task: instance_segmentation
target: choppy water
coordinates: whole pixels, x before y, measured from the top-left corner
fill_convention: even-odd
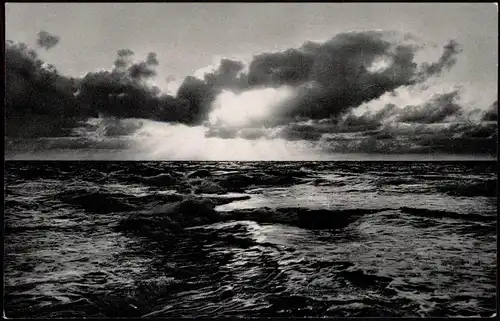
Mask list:
[[[96,162],[33,162],[11,161],[5,164],[5,310],[8,317],[79,317],[273,316],[490,316],[496,311],[496,231],[497,207],[495,162]],[[193,201],[194,197],[212,200],[207,208]],[[215,204],[215,215],[210,204]]]

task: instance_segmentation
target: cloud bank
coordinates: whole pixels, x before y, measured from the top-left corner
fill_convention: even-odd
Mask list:
[[[63,76],[52,66],[41,61],[36,52],[20,42],[6,41],[6,102],[5,106],[7,154],[26,153],[42,150],[85,150],[104,155],[103,150],[111,150],[121,158],[210,159],[248,157],[252,154],[256,159],[283,158],[299,159],[303,156],[318,159],[337,153],[414,154],[496,155],[498,102],[477,109],[471,108],[461,98],[462,89],[453,88],[446,90],[433,88],[432,83],[456,65],[462,52],[461,46],[452,39],[442,45],[437,60],[417,63],[416,57],[426,46],[410,35],[379,31],[340,33],[323,43],[309,41],[297,48],[256,54],[250,62],[223,58],[217,66],[195,76],[187,76],[174,94],[163,92],[153,84],[160,63],[154,51],[139,60],[130,49],[118,49],[111,70],[92,71],[79,78]],[[42,30],[38,35],[37,46],[53,51],[61,39]],[[403,97],[413,96],[426,97],[412,101]],[[183,137],[191,137],[188,143]]]

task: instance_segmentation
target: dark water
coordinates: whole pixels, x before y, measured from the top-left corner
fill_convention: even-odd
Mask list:
[[[496,231],[497,209],[495,162],[277,162],[18,162],[11,161],[5,167],[5,310],[8,317],[79,317],[277,316],[490,316],[496,311]]]

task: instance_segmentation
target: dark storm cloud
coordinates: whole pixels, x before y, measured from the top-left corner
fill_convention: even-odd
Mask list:
[[[341,34],[324,43],[306,42],[303,46],[273,53],[263,53],[255,56],[250,64],[248,73],[243,73],[244,63],[228,59],[222,59],[218,69],[211,73],[206,73],[202,81],[187,77],[181,86],[177,96],[188,101],[192,111],[197,113],[196,119],[206,119],[214,99],[223,88],[235,91],[267,87],[278,87],[284,85],[296,87],[298,100],[284,106],[279,106],[274,112],[274,117],[285,119],[299,117],[310,119],[320,119],[337,115],[366,101],[376,98],[400,86],[413,83],[417,74],[417,67],[413,60],[416,47],[408,45],[395,45],[384,39],[385,33],[374,31]],[[391,62],[382,72],[373,73],[368,70],[376,60],[384,58]],[[204,96],[200,97],[201,92]]]
[[[133,63],[132,64],[130,60],[133,55],[132,51],[128,49],[123,49],[118,51],[117,55],[119,55],[115,61],[115,67],[120,68],[128,67],[127,71],[128,75],[132,81],[139,82],[149,79],[153,77],[157,74],[155,67],[159,65],[156,53],[149,53],[144,61]]]
[[[254,57],[249,67],[248,78],[249,85],[254,86],[276,86],[288,84],[298,85],[308,80],[314,61],[312,55],[296,49],[290,49],[283,52],[273,53],[263,53]]]
[[[436,136],[429,138],[423,138],[417,141],[420,150],[430,152],[439,152],[461,154],[486,154],[495,155],[497,152],[498,144],[496,130],[490,137],[469,137],[467,134],[462,137],[452,137]]]
[[[456,63],[456,56],[460,51],[458,44],[452,40],[444,47],[442,55],[437,62],[424,64],[420,66],[414,61],[415,55],[420,48],[414,44],[399,43],[389,40],[390,33],[375,31],[341,33],[324,43],[306,42],[300,47],[272,53],[264,53],[254,56],[247,74],[236,76],[242,68],[242,63],[225,61],[217,72],[205,75],[205,82],[210,88],[218,87],[247,89],[263,87],[278,87],[284,85],[295,87],[297,92],[297,100],[275,109],[275,116],[286,118],[300,117],[310,119],[335,118],[339,115],[360,104],[377,98],[402,86],[412,85],[424,81],[428,78],[439,74],[445,69],[451,68]]]
[[[342,132],[346,133],[353,132],[365,132],[365,136],[371,133],[384,137],[388,135],[387,133],[380,133],[380,128],[388,123],[396,124],[403,123],[409,123],[413,124],[413,130],[417,132],[421,128],[430,128],[426,124],[440,123],[448,121],[452,121],[462,114],[463,107],[457,101],[459,97],[459,91],[453,91],[451,92],[435,95],[425,102],[417,106],[410,105],[400,108],[393,104],[388,104],[381,109],[375,112],[368,110],[359,116],[352,113],[348,113],[335,122],[336,126],[331,128],[331,132]]]
[[[401,137],[391,137],[390,139],[384,138],[378,138],[374,136],[356,136],[341,134],[325,140],[324,149],[336,153],[378,153],[383,154],[404,153],[408,153],[412,152],[412,143]]]
[[[435,124],[410,124],[406,126],[396,123],[385,125],[374,131],[354,133],[343,133],[334,135],[325,140],[327,148],[332,151],[341,152],[356,152],[367,153],[371,152],[384,153],[430,153],[437,152],[461,154],[486,154],[495,155],[497,147],[497,123],[469,123]]]
[[[134,55],[134,52],[132,50],[128,49],[121,49],[117,51],[117,56],[120,57],[129,57]]]
[[[307,131],[322,135],[323,134],[352,133],[362,133],[366,136],[379,133],[383,121],[397,113],[399,109],[395,104],[388,104],[383,108],[376,112],[368,111],[360,115],[356,115],[352,113],[347,114],[342,117],[311,121],[304,124],[295,123],[287,125],[285,133],[290,132],[307,132]],[[319,138],[313,135],[312,135],[308,137],[313,137],[313,141]],[[304,139],[309,136],[303,134]]]
[[[211,109],[211,104],[217,94],[224,88],[234,88],[243,86],[237,82],[243,80],[239,74],[244,65],[240,62],[227,59],[223,59],[218,69],[211,73],[206,73],[204,81],[191,76],[186,77],[177,92],[177,97],[161,94],[159,88],[147,86],[146,81],[157,75],[156,68],[159,64],[156,53],[149,53],[144,61],[135,62],[131,61],[134,54],[130,49],[122,49],[117,52],[117,57],[115,61],[115,69],[110,72],[106,71],[89,73],[81,80],[79,99],[86,104],[92,106],[93,111],[116,117],[136,117],[171,122],[179,122],[191,125],[200,125],[206,120]]]
[[[127,67],[131,64],[131,58],[133,57],[134,53],[134,52],[129,49],[122,49],[117,51],[117,57],[114,63],[115,69],[119,69],[117,70],[123,69]]]
[[[187,107],[188,117],[185,121],[189,124],[201,124],[207,117],[210,111],[212,102],[216,95],[214,88],[205,82],[192,76],[187,76],[177,91],[177,98],[185,103]]]
[[[146,62],[139,62],[129,67],[128,72],[131,79],[138,81],[156,76],[156,71]]]
[[[340,34],[323,44],[308,42],[299,48],[276,53],[267,53],[256,56],[249,67],[248,79],[251,86],[268,86],[291,85],[295,86],[308,83],[314,84],[316,88],[309,90],[304,90],[301,98],[292,107],[282,111],[287,115],[297,115],[315,119],[327,118],[341,113],[364,102],[374,99],[401,86],[411,84],[415,82],[417,67],[413,60],[417,48],[410,45],[395,45],[384,38],[385,33],[373,31]],[[373,64],[382,59],[386,60],[388,65],[382,70],[378,72],[369,72],[370,68]]]
[[[472,154],[484,155],[485,154],[495,155],[498,143],[497,142],[496,124],[489,126],[484,126],[484,124],[455,124],[450,128],[441,126],[443,124],[435,125],[422,124],[420,125],[413,125],[403,130],[394,126],[388,126],[383,128],[376,133],[373,132],[367,135],[360,133],[355,134],[349,133],[338,134],[324,140],[324,148],[333,152],[345,152],[394,154],[407,153],[437,153]]]
[[[109,116],[124,118],[145,118],[157,120],[176,121],[175,117],[168,118],[166,114],[169,107],[176,105],[177,101],[172,97],[167,95],[161,96],[157,96],[157,92],[154,88],[146,86],[139,82],[144,75],[134,77],[107,71],[102,72],[92,73],[87,74],[80,82],[78,89],[78,101],[83,104],[89,106],[93,112],[93,116],[97,117],[99,113]]]
[[[7,41],[5,51],[5,78],[6,82],[5,97],[5,134],[12,137],[25,136],[31,137],[42,136],[54,136],[67,135],[68,131],[82,115],[86,114],[86,107],[78,105],[73,95],[76,85],[76,80],[62,76],[52,67],[46,67],[34,51],[30,49],[24,44]]]
[[[53,35],[46,31],[41,31],[38,33],[37,44],[38,46],[47,50],[48,50],[54,47],[59,43],[60,39],[60,37]]]
[[[299,122],[283,125],[276,135],[278,137],[293,141],[298,140],[318,141],[325,135],[344,133],[348,133],[375,132],[382,125],[375,117],[366,115],[356,116],[351,114],[342,119],[333,119],[318,121]]]
[[[247,84],[246,75],[241,73],[245,65],[241,62],[229,59],[222,59],[219,66],[215,71],[205,73],[203,80],[190,76],[186,77],[183,81],[177,92],[177,98],[186,104],[190,115],[185,121],[189,124],[200,124],[207,119],[212,107],[211,105],[215,98],[224,89],[229,89],[236,92],[248,87]]]
[[[290,141],[303,140],[317,141],[321,138],[323,134],[313,126],[303,125],[298,125],[292,124],[294,125],[289,125],[279,132],[278,137],[283,138]]]
[[[118,118],[141,118],[194,125],[203,124],[211,111],[213,100],[224,90],[238,91],[286,85],[294,88],[296,99],[278,107],[266,120],[250,124],[252,128],[211,127],[205,137],[257,139],[264,138],[280,138],[288,140],[306,140],[325,145],[328,150],[340,152],[379,152],[386,153],[434,151],[461,153],[493,153],[496,149],[496,122],[498,110],[496,101],[481,119],[491,123],[453,123],[462,113],[463,108],[458,103],[458,91],[441,94],[418,106],[399,106],[388,104],[380,110],[356,115],[351,110],[363,103],[394,92],[399,87],[413,85],[439,75],[453,66],[461,50],[456,42],[451,41],[443,47],[443,52],[437,61],[417,65],[414,58],[420,47],[411,44],[390,40],[384,32],[368,31],[339,34],[325,43],[307,42],[300,47],[278,52],[257,54],[249,64],[247,73],[243,72],[245,65],[238,60],[222,59],[217,69],[204,75],[203,80],[190,76],[185,78],[175,97],[160,93],[159,89],[148,85],[148,81],[154,77],[159,62],[155,53],[150,53],[141,61],[134,61],[134,53],[128,49],[118,50],[113,71],[90,72],[79,80],[62,76],[53,68],[48,68],[27,45],[10,42],[6,43],[6,135],[11,136],[61,136],[78,127],[78,121],[101,115]],[[129,135],[141,127],[117,121],[105,124],[104,136],[109,137]]]
[[[398,121],[402,122],[419,123],[437,123],[445,121],[448,117],[458,115],[461,113],[462,107],[457,102],[459,91],[454,91],[446,94],[439,95],[422,105],[418,106],[406,106],[399,114]]]
[[[493,123],[480,123],[474,125],[470,124],[463,126],[459,129],[461,138],[468,138],[472,139],[476,138],[478,139],[489,138],[493,138],[496,134],[497,128],[497,124]],[[454,130],[458,131],[457,129]]]
[[[115,68],[111,71],[105,71],[88,73],[80,80],[78,90],[78,100],[83,104],[89,106],[95,116],[101,113],[107,116],[123,118],[143,118],[161,121],[189,123],[192,116],[187,101],[176,98],[170,95],[161,94],[159,88],[147,85],[146,81],[156,75],[156,67],[159,63],[155,53],[149,53],[144,61],[132,62],[133,51],[126,49],[122,49],[117,52],[117,57],[115,61]]]
[[[110,138],[98,141],[94,140],[90,140],[83,137],[61,137],[56,139],[52,138],[40,137],[41,138],[29,139],[10,139],[6,140],[6,149],[5,147],[6,156],[14,155],[18,152],[29,154],[35,152],[41,152],[43,153],[59,151],[63,154],[68,155],[71,150],[76,151],[92,151],[89,153],[95,153],[95,150],[101,150],[105,151],[125,149],[129,147],[129,143],[125,140],[118,138]]]
[[[388,104],[383,108],[375,112],[369,110],[363,114],[357,115],[350,113],[340,118],[286,124],[279,132],[277,136],[288,140],[306,140],[315,142],[324,149],[334,152],[347,153],[405,153],[452,152],[456,154],[495,154],[497,146],[497,124],[491,121],[481,122],[467,121],[460,117],[453,117],[462,115],[463,107],[457,103],[458,91],[432,96],[428,101],[416,106],[397,107],[393,104]]]
[[[211,73],[207,73],[204,75],[204,79],[207,84],[213,87],[220,88],[226,88],[237,89],[245,86],[244,79],[239,77],[239,73],[243,70],[244,66],[242,62],[224,58],[221,60],[220,65],[218,69]]]
[[[318,121],[310,121],[306,123],[301,122],[286,124],[279,132],[279,137],[289,140],[309,140],[316,141],[321,139],[326,134],[353,133],[365,133],[365,135],[373,134],[377,133],[380,127],[382,126],[380,113],[371,114],[368,113],[358,116],[350,114],[342,118],[332,119],[326,119]]]
[[[159,65],[159,62],[157,58],[157,54],[153,52],[149,52],[146,59],[146,64],[150,66],[155,66]]]
[[[485,113],[483,116],[483,120],[486,121],[497,121],[498,119],[498,101],[495,101]]]
[[[114,116],[125,117],[131,114],[153,119],[169,120],[173,119],[190,124],[202,124],[208,117],[214,100],[222,90],[230,90],[235,92],[264,87],[277,87],[284,85],[295,87],[297,99],[282,106],[278,106],[271,116],[263,122],[269,123],[273,119],[274,125],[285,124],[296,118],[311,119],[338,118],[352,108],[390,92],[399,87],[423,81],[445,67],[453,65],[455,56],[458,51],[454,42],[447,45],[440,59],[432,64],[424,64],[420,69],[414,61],[418,46],[388,40],[389,33],[376,31],[341,33],[325,43],[307,42],[300,47],[274,53],[263,53],[255,56],[250,64],[248,73],[243,73],[244,63],[229,59],[222,59],[218,68],[212,72],[206,73],[202,80],[190,76],[186,77],[178,90],[176,100],[169,98],[174,108],[152,107],[151,96],[132,100],[138,110],[131,113],[113,112]],[[130,50],[125,49],[118,52],[114,73],[127,73],[126,81],[120,78],[120,86],[109,75],[104,75],[106,85],[115,89],[106,91],[114,98],[113,104],[128,97],[137,97],[137,85],[155,76],[158,63],[155,53],[150,53],[144,61],[132,63],[131,59],[133,54]],[[153,96],[158,93],[149,88],[145,93]],[[127,90],[135,93],[129,93],[115,87],[133,87]],[[381,68],[372,69],[377,63],[382,64]],[[124,108],[106,108],[118,111]],[[125,109],[133,108],[131,102]],[[103,88],[97,95],[107,90]],[[106,102],[99,98],[101,104]],[[119,100],[116,95],[122,95]]]
[[[158,88],[149,86],[143,82],[152,77],[156,72],[154,68],[159,64],[155,53],[149,53],[144,61],[132,62],[133,52],[128,49],[118,50],[114,69],[110,71],[91,72],[78,80],[60,75],[56,69],[40,60],[36,52],[30,49],[24,44],[7,40],[5,54],[6,89],[5,114],[6,136],[15,137],[68,136],[78,127],[79,121],[100,115],[123,118],[137,117],[163,121],[189,123],[192,117],[188,102],[168,95],[161,95]],[[113,132],[130,132],[129,127],[120,129],[121,123],[116,123]]]
[[[335,140],[327,137],[349,137],[356,140],[369,138],[379,140],[397,139],[401,137],[412,136],[426,137],[440,131],[450,135],[460,135],[466,132],[473,134],[475,129],[480,131],[475,135],[485,132],[478,129],[482,124],[466,123],[467,127],[460,123],[455,123],[462,114],[463,107],[457,102],[459,95],[459,91],[454,91],[433,96],[428,100],[420,105],[399,107],[393,104],[389,104],[376,111],[368,110],[362,114],[355,114],[351,112],[340,117],[306,121],[289,120],[287,124],[278,125],[277,137],[289,140],[304,140],[317,141],[323,138],[330,140]],[[448,127],[443,127],[442,123],[452,124]],[[218,134],[214,131],[212,137]]]
[[[437,62],[431,64],[427,63],[423,63],[421,74],[420,76],[425,79],[431,76],[441,74],[444,70],[448,70],[452,68],[456,64],[457,60],[457,55],[463,51],[461,47],[455,40],[450,40],[443,48],[443,52],[441,56]]]
[[[375,130],[381,125],[380,120],[375,117],[366,114],[359,116],[355,116],[349,113],[339,124],[339,132],[357,132]]]

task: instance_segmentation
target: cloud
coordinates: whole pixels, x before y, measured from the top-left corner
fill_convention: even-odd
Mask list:
[[[191,124],[200,124],[206,120],[211,108],[211,103],[215,96],[214,88],[205,82],[197,78],[191,76],[187,76],[177,91],[177,98],[185,102],[187,107],[188,116],[185,120],[186,123]]]
[[[205,137],[209,138],[212,137],[216,137],[224,139],[231,139],[236,138],[238,133],[238,129],[233,128],[219,127],[210,127],[205,134]]]
[[[123,72],[132,64],[132,60],[131,60],[134,55],[134,52],[129,49],[119,49],[117,53],[117,57],[114,63],[115,69],[115,70],[119,70]]]
[[[170,80],[167,77],[167,87],[166,85],[167,94],[171,95],[172,96],[177,96],[178,90],[180,88],[181,84],[176,81],[175,78],[173,81],[171,77]]]
[[[78,103],[89,106],[95,116],[102,114],[109,116],[123,118],[141,118],[172,122],[190,122],[191,115],[186,101],[177,99],[169,94],[162,93],[158,87],[149,85],[148,81],[156,75],[156,68],[159,62],[155,53],[149,53],[143,61],[133,61],[134,53],[128,49],[118,50],[113,70],[109,71],[90,72],[79,80],[78,95]]]
[[[351,152],[394,154],[417,153],[443,153],[462,154],[495,155],[497,146],[496,132],[497,128],[496,124],[487,125],[483,123],[417,124],[408,124],[404,126],[399,123],[382,126],[379,130],[370,132],[343,133],[329,138],[327,146],[333,152]]]
[[[188,123],[191,117],[187,102],[166,94],[162,94],[157,87],[148,85],[148,81],[156,74],[155,68],[159,64],[155,53],[149,53],[144,61],[133,61],[134,53],[128,49],[118,50],[113,69],[86,73],[84,77],[76,79],[61,76],[56,69],[40,60],[36,52],[28,48],[25,44],[8,41],[6,45],[6,135],[12,137],[21,136],[25,137],[56,136],[66,135],[75,128],[80,120],[101,115],[122,118],[141,118],[172,122],[181,122]]]
[[[263,53],[255,56],[249,66],[248,81],[250,86],[269,86],[292,85],[300,84],[309,79],[309,75],[314,63],[314,59],[311,54],[308,54],[297,49],[290,49],[283,52],[271,53]]]
[[[87,112],[85,107],[78,105],[73,94],[76,86],[76,80],[60,75],[55,68],[47,65],[39,59],[37,53],[29,48],[24,44],[7,40],[5,50],[5,77],[6,81],[5,98],[5,135],[12,137],[18,137],[57,136],[66,135],[81,117]]]
[[[244,68],[244,63],[239,61],[224,58],[221,59],[219,67],[215,70],[213,72],[205,73],[204,78],[205,82],[209,85],[213,87],[220,88],[224,88],[236,90],[246,85],[245,78],[242,78],[240,73]]]
[[[401,87],[421,82],[444,68],[452,66],[459,51],[455,42],[450,42],[437,62],[419,67],[413,60],[419,47],[411,43],[404,43],[409,37],[394,42],[394,33],[375,31],[341,33],[324,43],[306,42],[301,47],[273,53],[264,53],[256,55],[249,64],[247,73],[245,63],[223,57],[217,66],[208,67],[196,77],[187,76],[175,91],[176,97],[168,99],[172,107],[148,97],[158,95],[150,88],[146,91],[143,84],[156,75],[155,67],[159,64],[155,53],[150,53],[144,61],[132,63],[133,52],[127,49],[119,50],[112,76],[100,73],[103,78],[99,83],[106,86],[97,92],[106,92],[115,100],[106,102],[102,97],[96,97],[101,106],[121,104],[126,106],[109,108],[105,107],[98,108],[119,117],[141,117],[158,120],[173,120],[192,125],[201,125],[204,121],[235,122],[228,125],[257,125],[259,117],[262,125],[278,125],[301,119],[314,119],[337,118],[351,109]],[[270,91],[283,92],[281,88],[289,88],[287,98],[277,102],[272,95],[266,95]],[[143,106],[135,111],[129,110],[138,105]],[[175,111],[178,115],[167,115]],[[129,88],[121,91],[120,86]],[[89,86],[84,86],[88,94]],[[87,99],[91,105],[93,100]],[[258,92],[262,95],[252,95]],[[84,79],[84,83],[91,79]]]
[[[447,118],[461,114],[462,106],[456,103],[459,92],[457,90],[452,92],[439,95],[437,95],[432,99],[424,104],[419,106],[406,106],[399,114],[398,121],[402,122],[419,123],[437,123],[445,121]]]
[[[153,52],[149,52],[145,60],[135,63],[131,64],[128,68],[128,75],[132,81],[136,82],[140,82],[149,79],[153,77],[157,74],[155,67],[159,65],[159,61],[157,59],[157,55]],[[119,50],[118,54],[118,58],[121,58]],[[130,56],[126,56],[123,58],[127,58]],[[116,60],[115,65],[116,67]]]
[[[456,61],[456,56],[459,52],[458,44],[452,41],[443,48],[443,53],[437,62],[418,65],[415,61],[415,54],[422,48],[410,42],[408,37],[394,41],[394,33],[378,31],[340,33],[324,43],[307,42],[298,48],[291,48],[284,51],[263,53],[254,56],[248,66],[248,73],[243,72],[245,63],[225,58],[220,61],[219,65],[204,69],[203,74],[199,73],[198,78],[186,78],[179,91],[188,100],[192,110],[199,113],[199,118],[207,118],[219,95],[227,95],[227,90],[237,94],[258,89],[268,88],[293,87],[295,92],[295,100],[274,106],[270,115],[274,118],[292,119],[298,117],[313,119],[335,118],[350,109],[389,93],[402,86],[414,85],[440,73],[446,68],[450,68]],[[205,99],[195,98],[200,91],[206,92]]]
[[[269,131],[263,128],[244,128],[239,130],[239,137],[240,137],[247,140],[254,140],[266,137],[269,135]]]
[[[157,58],[157,54],[153,52],[149,52],[146,59],[146,64],[150,66],[155,66],[159,65],[159,62]]]
[[[409,153],[428,153],[434,151],[446,154],[446,147],[455,154],[494,154],[496,150],[496,124],[490,121],[484,122],[479,119],[467,119],[468,110],[460,101],[460,90],[455,89],[429,95],[426,100],[412,99],[421,102],[420,104],[399,106],[393,103],[387,103],[381,108],[374,109],[366,108],[360,114],[355,108],[338,118],[312,119],[290,119],[285,123],[259,122],[255,123],[249,122],[244,126],[238,121],[217,122],[216,127],[209,130],[206,136],[228,139],[240,138],[253,139],[283,139],[289,141],[303,141],[315,144],[321,150],[326,150],[333,153],[375,153],[386,154]],[[245,99],[241,103],[237,98],[232,105],[228,103],[228,107],[240,116],[239,108],[249,108],[254,105],[245,106],[249,101],[254,103],[259,100]],[[231,93],[230,97],[245,97],[243,92],[238,95]],[[271,124],[271,127],[257,127],[263,124]],[[484,115],[494,111],[494,105]],[[262,98],[261,90],[254,90]],[[394,101],[398,101],[400,97],[394,96]],[[464,142],[463,148],[460,147],[460,141]],[[425,96],[422,92],[415,92]]]
[[[424,63],[420,72],[420,76],[422,79],[426,79],[431,76],[441,74],[445,69],[448,70],[452,68],[456,64],[457,60],[457,55],[461,53],[462,49],[460,45],[454,40],[450,40],[443,48],[443,52],[441,56],[437,62],[430,64],[426,62]]]
[[[392,33],[376,31],[340,33],[325,43],[307,42],[300,47],[272,53],[262,53],[255,56],[249,65],[247,76],[235,76],[242,66],[236,62],[220,64],[234,66],[232,73],[216,71],[205,75],[205,79],[211,87],[223,86],[236,92],[247,91],[257,88],[276,88],[287,86],[295,89],[295,100],[276,106],[271,114],[275,118],[292,119],[297,118],[314,119],[335,118],[361,104],[378,98],[403,86],[409,86],[424,82],[430,77],[440,75],[443,70],[451,68],[456,62],[456,57],[460,52],[458,44],[452,40],[444,46],[442,55],[437,62],[418,65],[415,61],[415,55],[422,47],[405,41],[408,37],[395,41]],[[218,78],[221,74],[227,76]]]
[[[98,141],[103,140],[107,137],[114,137],[127,136],[132,134],[143,126],[143,121],[140,119],[120,119],[112,117],[102,117],[100,118],[91,118],[84,122],[80,122],[81,126],[74,128],[73,132],[76,136]]]
[[[251,140],[238,137],[231,139],[225,139],[218,137],[206,135],[206,129],[202,126],[188,126],[180,124],[169,124],[161,122],[145,121],[143,127],[131,136],[132,147],[129,151],[129,157],[133,158],[157,160],[173,159],[178,160],[297,160],[326,158],[327,155],[308,143],[287,141],[282,139],[268,139],[264,138]]]
[[[319,140],[322,136],[321,130],[317,130],[313,127],[315,126],[307,125],[296,124],[292,124],[284,127],[279,133],[279,137],[291,141],[304,140],[315,141]]]
[[[494,154],[498,143],[496,135],[498,107],[497,101],[486,110],[472,111],[462,99],[460,90],[438,90],[430,82],[455,65],[462,48],[453,39],[443,46],[440,56],[436,61],[417,63],[414,56],[425,46],[414,43],[416,39],[408,36],[396,38],[394,33],[378,31],[340,33],[326,42],[306,42],[301,46],[278,52],[266,52],[255,55],[249,63],[223,57],[218,64],[198,72],[197,77],[189,76],[178,82],[173,77],[168,77],[169,93],[163,93],[152,84],[159,62],[156,53],[149,53],[139,61],[130,49],[118,49],[113,69],[89,72],[83,77],[74,79],[60,75],[57,70],[39,59],[38,54],[22,43],[6,42],[6,137],[48,137],[65,136],[71,140],[57,139],[52,146],[42,139],[40,145],[57,150],[67,145],[74,149],[81,148],[123,150],[120,157],[136,157],[126,153],[136,153],[154,159],[170,158],[181,159],[251,158],[250,151],[262,159],[298,159],[305,155],[317,158],[329,153],[423,153],[436,152]],[[188,137],[213,150],[199,152],[187,142]],[[41,31],[39,38],[55,37],[57,41],[43,42],[43,48],[50,49],[60,40],[56,37]]]
[[[497,121],[498,119],[498,101],[495,101],[490,107],[484,114],[482,119],[485,121]]]
[[[146,62],[141,62],[131,65],[128,70],[130,78],[136,81],[141,81],[141,80],[150,78],[156,76],[156,71]]]
[[[430,138],[423,138],[418,141],[419,147],[419,151],[432,153],[441,152],[439,153],[458,154],[479,155],[483,155],[487,154],[492,155],[496,155],[498,146],[498,142],[495,132],[492,137],[447,137],[435,135]]]
[[[411,154],[434,153],[438,154],[442,153],[462,155],[495,155],[497,147],[496,126],[486,127],[480,124],[471,125],[459,124],[454,125],[458,127],[454,129],[447,128],[441,124],[424,124],[420,125],[410,125],[403,129],[391,126],[386,127],[375,133],[347,133],[337,134],[324,140],[323,147],[333,153],[368,153],[391,154]]]
[[[208,117],[211,124],[225,124],[231,126],[237,126],[241,127],[256,122],[265,122],[267,117],[272,116],[274,109],[292,99],[294,94],[293,90],[287,86],[276,88],[267,88],[246,90],[240,93],[235,93],[224,89],[215,99],[211,106],[211,111]]]
[[[375,98],[400,86],[413,83],[417,65],[412,61],[416,50],[413,46],[403,44],[395,45],[384,38],[384,33],[374,31],[345,33],[340,34],[324,43],[307,42],[299,48],[276,53],[266,53],[255,56],[249,67],[248,79],[251,86],[279,86],[283,85],[302,86],[300,98],[292,105],[282,112],[288,116],[300,116],[315,119],[320,119],[335,116],[350,108]],[[373,73],[368,70],[381,59],[386,59],[388,65],[378,73]],[[311,87],[303,86],[310,83]]]
[[[337,119],[312,120],[292,123],[283,126],[274,137],[280,137],[292,141],[302,140],[314,142],[323,150],[327,150],[333,153],[374,153],[387,154],[410,153],[427,153],[431,152],[444,153],[448,151],[458,155],[475,154],[495,154],[497,143],[496,138],[497,124],[493,122],[472,121],[458,116],[463,116],[464,107],[458,103],[459,94],[457,90],[431,96],[428,100],[419,105],[411,106],[400,106],[390,103],[374,112],[369,110],[357,116],[353,111]]]
[[[177,90],[177,98],[186,102],[191,116],[187,121],[188,124],[200,124],[204,121],[208,120],[210,113],[213,108],[212,105],[218,95],[228,91],[239,92],[247,87],[246,74],[241,73],[245,66],[243,62],[225,58],[223,57],[217,66],[211,66],[197,70],[194,76],[187,76]]]
[[[41,31],[38,33],[37,44],[38,46],[47,50],[49,50],[54,47],[59,43],[60,39],[60,37],[53,35],[46,31]]]

